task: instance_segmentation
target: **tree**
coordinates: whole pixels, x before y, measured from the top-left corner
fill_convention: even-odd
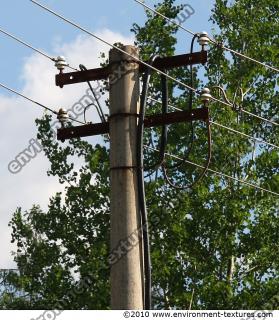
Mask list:
[[[151,244],[154,306],[159,309],[175,307],[181,309],[257,309],[266,307],[278,308],[278,278],[278,197],[250,187],[242,183],[209,173],[191,190],[177,190],[167,185],[161,172],[150,176],[146,182],[149,217],[156,225],[151,225]],[[48,174],[59,177],[60,182],[65,184],[65,201],[59,193],[50,199],[48,212],[43,212],[38,205],[24,213],[19,207],[11,221],[13,240],[19,246],[15,258],[21,274],[12,280],[12,284],[32,296],[31,304],[25,307],[52,309],[61,301],[64,309],[109,309],[109,267],[107,262],[109,251],[109,180],[108,149],[104,146],[91,146],[88,142],[77,139],[61,144],[53,140],[50,115],[38,121],[38,136],[51,165]],[[252,62],[223,52],[220,45],[210,47],[208,65],[193,68],[194,87],[203,88],[205,84],[211,88],[217,85],[224,88],[235,108],[225,107],[219,103],[211,103],[210,108],[211,118],[216,122],[279,145],[278,127],[256,119],[240,111],[243,109],[268,119],[278,119],[278,74]],[[230,3],[226,0],[216,0],[210,20],[216,25],[215,39],[233,49],[271,65],[276,65],[279,56],[277,35],[279,30],[278,12],[279,8],[277,1],[239,0]],[[239,179],[245,180],[279,193],[278,156],[276,149],[262,144],[255,144],[247,139],[212,125],[212,155],[211,168]],[[146,60],[155,53],[164,56],[173,55],[175,51],[177,27],[167,23],[162,18],[147,12],[147,20],[144,26],[134,24],[132,30],[136,36],[136,45],[140,48],[141,58]],[[175,125],[169,128],[168,151],[202,165],[206,162],[207,148],[207,133],[203,123]],[[174,184],[190,183],[196,180],[202,170],[185,163],[178,163],[168,157],[165,164]],[[169,82],[170,104],[182,109],[189,108],[189,91],[173,82]],[[175,0],[165,0],[156,6],[157,10],[173,19],[183,10],[183,6],[175,6]],[[185,83],[190,83],[191,73],[186,67],[170,71],[170,75]],[[154,73],[150,94],[155,99],[160,98],[160,77]],[[160,140],[160,129],[146,131],[146,143],[158,144]],[[148,151],[145,155],[145,162],[147,167],[155,163],[158,155]],[[160,112],[161,104],[155,103],[148,106],[147,113]],[[78,170],[71,159],[75,156],[83,160],[83,166]],[[200,105],[199,97],[194,96],[193,107],[197,109]],[[220,94],[217,88],[211,91],[216,96]],[[79,287],[79,294],[72,294]],[[199,76],[204,69],[204,77]],[[6,308],[14,308],[7,303]]]

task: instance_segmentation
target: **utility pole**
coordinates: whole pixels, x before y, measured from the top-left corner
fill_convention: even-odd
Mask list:
[[[144,288],[143,261],[143,252],[141,240],[141,221],[139,213],[136,167],[136,138],[139,103],[139,75],[147,70],[147,66],[139,62],[133,61],[132,57],[112,48],[110,52],[110,63],[106,67],[77,72],[63,73],[56,75],[56,85],[61,87],[65,85],[109,78],[110,88],[110,113],[109,122],[99,123],[91,123],[80,126],[58,129],[57,136],[58,140],[64,141],[67,139],[110,133],[110,169],[111,191],[111,254],[109,260],[111,268],[111,308],[120,310],[143,309]],[[209,121],[208,108],[204,107],[187,111],[174,112],[149,116],[145,118],[143,125],[147,128],[188,121]],[[207,62],[207,52],[203,50],[195,53],[159,58],[155,60],[153,66],[160,70],[164,70]],[[137,58],[139,53],[134,46],[123,46],[122,50]],[[126,72],[121,71],[124,64]]]
[[[132,61],[130,57],[115,49],[110,50],[110,64],[118,69],[125,60],[126,67],[126,71],[124,75],[114,83],[110,83],[110,118],[109,122],[110,144],[110,167],[111,197],[111,238],[110,242],[112,250],[123,250],[123,254],[120,259],[111,265],[111,309],[143,309],[143,274],[141,238],[140,233],[135,231],[140,229],[141,222],[140,217],[137,192],[136,149],[137,117],[139,106],[139,64]],[[134,46],[124,46],[123,50],[135,56],[138,54]],[[133,235],[133,244],[129,243],[129,236]],[[132,250],[129,247],[133,245]]]

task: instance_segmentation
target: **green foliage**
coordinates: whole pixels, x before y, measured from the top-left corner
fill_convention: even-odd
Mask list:
[[[151,236],[154,304],[156,308],[201,309],[258,309],[270,306],[278,309],[278,232],[279,228],[278,207],[278,198],[269,194],[210,173],[191,191],[178,191],[167,186],[159,173],[156,180],[153,175],[146,183],[149,218],[160,222],[151,228]],[[92,146],[87,142],[75,139],[63,145],[53,140],[53,134],[50,130],[51,117],[47,117],[37,121],[40,140],[51,165],[48,175],[58,176],[60,182],[65,184],[65,196],[57,194],[51,198],[47,212],[43,212],[37,205],[25,213],[19,208],[12,218],[13,240],[19,246],[15,259],[21,274],[10,282],[20,290],[28,293],[32,296],[31,304],[21,299],[16,303],[19,308],[53,308],[58,301],[65,300],[65,309],[109,309],[109,269],[107,261],[109,246],[109,189],[108,150],[100,145]],[[271,65],[278,65],[278,1],[241,0],[235,1],[216,0],[211,19],[217,27],[215,38],[231,48],[237,50]],[[246,110],[270,119],[278,117],[278,75],[253,63],[225,53],[219,47],[211,47],[206,72],[209,86],[220,85],[227,90],[228,98],[237,102]],[[260,145],[255,146],[249,140],[213,126],[212,168],[279,193],[279,160],[277,151]],[[155,53],[165,57],[175,54],[177,28],[169,25],[161,18],[147,12],[147,21],[144,26],[133,25],[137,45],[140,49],[141,58],[148,59]],[[247,133],[279,144],[278,128],[216,103],[210,106],[211,116],[214,120]],[[189,146],[190,124],[172,126],[169,130],[168,150],[182,157]],[[195,140],[188,159],[202,165],[207,154],[206,131],[203,124],[195,123]],[[191,182],[197,178],[200,170],[184,163],[170,173],[175,183]],[[189,92],[170,82],[170,104],[187,110]],[[165,0],[155,8],[170,18],[175,18],[183,7],[174,5],[175,0]],[[190,74],[186,67],[170,71],[171,75],[189,84]],[[151,94],[154,98],[160,98],[160,78],[153,75]],[[145,135],[146,142],[158,143],[158,130],[148,130]],[[78,295],[70,295],[88,276],[93,281]],[[147,165],[156,162],[157,154],[148,152],[145,156]],[[148,108],[147,113],[159,112],[161,107],[158,103]],[[194,68],[195,87],[202,88],[202,81],[197,79],[197,68]],[[16,308],[15,304],[6,303],[5,308]],[[194,98],[194,108],[199,107],[199,100]],[[81,165],[74,165],[76,158]],[[175,164],[168,159],[167,165]],[[244,96],[240,100],[241,89]]]
[[[58,193],[50,199],[49,207],[47,212],[43,212],[38,206],[34,206],[30,211],[23,213],[21,208],[17,209],[11,222],[13,230],[13,242],[17,243],[18,248],[15,259],[22,275],[14,283],[21,291],[28,292],[32,297],[32,308],[39,309],[53,309],[60,300],[65,309],[100,309],[106,307],[108,299],[108,292],[109,268],[107,264],[108,249],[109,207],[109,186],[108,153],[105,147],[97,145],[93,148],[89,143],[79,140],[72,140],[66,148],[53,141],[53,134],[50,130],[50,117],[47,116],[43,119],[37,121],[39,128],[38,137],[44,146],[45,152],[51,163],[51,168],[47,174],[58,176],[61,183],[66,183],[64,200],[62,194]],[[77,295],[70,295],[84,279],[89,277],[92,283]],[[82,164],[79,169],[74,170],[73,160],[69,157],[81,159]]]

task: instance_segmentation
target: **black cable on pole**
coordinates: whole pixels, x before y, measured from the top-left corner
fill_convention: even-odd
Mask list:
[[[161,74],[162,93],[162,114],[164,115],[168,113],[168,102],[169,98],[168,93],[168,80],[166,76],[162,75]],[[168,129],[167,125],[163,125],[162,127],[161,138],[160,148],[159,161],[159,165],[160,165],[164,162],[165,158],[165,152],[167,143]]]
[[[195,34],[193,37],[191,42],[190,53],[193,54],[194,47],[194,43],[197,38],[198,38],[198,34]],[[190,80],[191,86],[194,85],[194,77],[193,70],[193,66],[191,63],[190,68],[190,72],[191,76]],[[192,110],[193,106],[193,93],[191,90],[190,94],[189,103],[189,110]]]
[[[137,175],[138,191],[139,207],[141,215],[142,229],[143,243],[144,275],[145,273],[144,290],[144,309],[150,310],[152,305],[152,297],[151,268],[150,243],[149,242],[149,231],[147,213],[145,193],[144,179],[143,146],[144,124],[145,112],[147,101],[148,91],[150,80],[151,74],[151,70],[152,69],[148,68],[144,75],[143,80],[143,85],[140,104],[139,120],[138,124],[137,133]],[[150,62],[152,65],[158,56],[154,56]]]
[[[159,158],[155,165],[150,166],[144,169],[147,170],[153,170],[148,174],[144,177],[146,178],[154,174],[154,172],[158,170],[162,165],[164,162],[167,143],[168,130],[168,126],[167,125],[163,125],[161,131],[160,145],[159,152]],[[161,102],[162,108],[162,115],[164,115],[168,113],[168,102],[169,98],[168,91],[168,80],[166,76],[162,75],[161,76],[162,99],[162,104]]]
[[[212,147],[211,128],[211,123],[209,119],[208,119],[206,123],[207,125],[207,134],[208,152],[205,166],[203,167],[203,171],[193,183],[186,185],[178,185],[171,181],[170,177],[169,177],[167,172],[168,168],[166,168],[165,164],[162,165],[163,173],[166,180],[169,185],[174,188],[180,190],[187,190],[191,189],[204,177],[208,170],[210,165],[212,152]],[[187,159],[183,159],[184,163],[189,161]]]
[[[84,118],[85,120],[85,115],[88,108],[92,105],[94,105],[95,106],[99,116],[101,120],[101,122],[106,122],[106,119],[101,106],[95,92],[94,91],[92,86],[90,82],[91,81],[87,81],[87,83],[92,93],[94,98],[96,101],[97,105],[93,104],[95,103],[90,104],[85,108],[84,113]],[[87,69],[84,65],[80,64],[79,66],[81,71],[86,71]]]
[[[194,128],[193,121],[191,121],[191,139],[190,144],[183,158],[184,160],[182,161],[181,161],[173,166],[167,167],[170,169],[176,169],[178,168],[186,162],[184,161],[190,158],[189,157],[194,145]],[[188,106],[188,110],[191,111],[192,111],[193,107],[193,100],[194,94],[193,96],[193,91],[190,91],[189,101]],[[192,39],[190,48],[190,52],[192,55],[194,48],[194,43],[197,38],[198,38],[198,34],[195,34]],[[193,66],[191,63],[190,68],[190,75],[191,73],[190,81],[190,85],[193,86],[194,84],[194,77],[193,70]]]
[[[91,106],[95,106],[95,104],[93,103],[88,104],[86,107],[85,107],[83,112],[84,120],[85,123],[89,123],[86,121],[86,112],[89,108]]]

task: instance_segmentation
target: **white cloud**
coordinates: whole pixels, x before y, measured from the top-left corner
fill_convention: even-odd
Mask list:
[[[42,115],[43,111],[37,106],[19,97],[1,91],[0,100],[0,123],[1,133],[0,146],[1,150],[0,159],[0,174],[2,182],[0,188],[1,199],[0,208],[0,239],[1,245],[0,268],[14,267],[10,251],[14,249],[10,243],[10,230],[7,226],[15,209],[19,206],[27,210],[34,204],[40,204],[43,208],[47,207],[49,197],[55,193],[64,189],[55,178],[47,177],[46,172],[49,167],[48,161],[42,153],[32,160],[17,174],[11,174],[8,170],[8,163],[15,158],[17,154],[28,147],[30,138],[36,138],[36,128],[34,120]],[[66,86],[62,89],[55,86],[55,78],[56,70],[49,60],[37,54],[33,54],[24,61],[19,79],[25,84],[20,92],[56,110],[61,107],[69,108],[84,95],[87,85],[83,84]],[[55,56],[62,55],[66,56],[70,65],[77,66],[81,63],[90,68],[99,66],[100,60],[100,52],[107,52],[110,48],[88,36],[80,35],[70,43],[64,43],[60,40],[54,43],[53,51],[49,54]],[[98,32],[99,36],[112,43],[119,42],[126,44],[133,44],[133,39],[124,37],[119,34],[106,29]],[[97,114],[92,112],[90,116],[97,120]]]

